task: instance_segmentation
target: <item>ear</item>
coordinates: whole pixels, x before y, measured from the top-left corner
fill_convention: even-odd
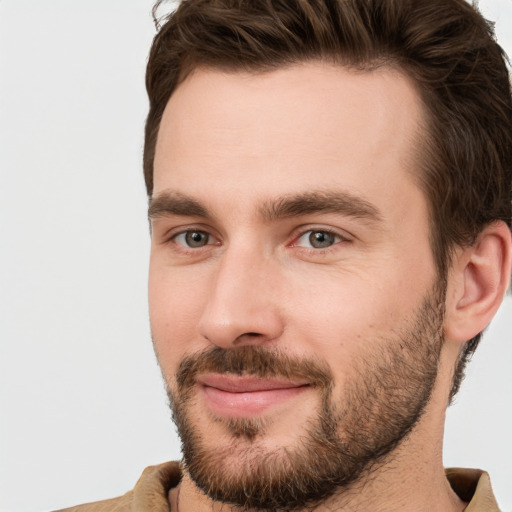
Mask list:
[[[461,343],[468,341],[486,328],[498,309],[508,288],[511,273],[512,257],[512,236],[509,228],[502,220],[489,225],[482,231],[473,245],[456,251],[453,258],[448,278],[444,332],[446,340]]]

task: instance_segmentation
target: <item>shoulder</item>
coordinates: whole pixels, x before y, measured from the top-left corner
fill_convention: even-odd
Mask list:
[[[169,489],[176,486],[179,482],[181,478],[181,469],[179,463],[175,462],[168,462],[163,464],[148,467],[144,470],[135,487],[124,495],[119,497],[85,504],[59,510],[54,512],[125,512],[136,511],[141,512],[145,510],[155,512],[163,511],[168,512],[168,502],[167,497]]]
[[[116,498],[99,501],[66,508],[55,512],[125,512],[132,510],[133,498],[133,490],[124,495]]]

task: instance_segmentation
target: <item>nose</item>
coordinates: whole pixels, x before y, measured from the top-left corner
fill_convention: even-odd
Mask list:
[[[244,345],[260,345],[278,339],[284,330],[284,323],[279,304],[276,282],[278,270],[275,263],[249,251],[227,251],[219,261],[215,274],[211,278],[207,300],[198,325],[200,335],[213,344],[226,349]]]

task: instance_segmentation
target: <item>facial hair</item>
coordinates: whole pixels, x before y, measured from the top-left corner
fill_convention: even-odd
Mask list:
[[[182,361],[176,374],[175,391],[168,386],[168,392],[175,422],[181,439],[184,466],[197,487],[213,500],[236,506],[243,510],[266,511],[291,511],[315,506],[333,495],[347,493],[351,486],[369,475],[374,467],[387,458],[408,435],[420,419],[429,400],[435,383],[442,344],[444,289],[436,288],[425,299],[416,316],[386,339],[372,340],[371,347],[355,362],[341,396],[334,396],[334,377],[328,365],[316,359],[295,358],[276,350],[253,345],[229,349],[215,348],[188,356]],[[308,381],[318,392],[320,399],[319,413],[308,421],[299,446],[268,450],[257,442],[266,435],[267,425],[264,420],[215,418],[216,422],[223,423],[232,440],[231,446],[221,446],[195,425],[192,410],[195,405],[196,377],[206,372]],[[228,461],[237,456],[236,468]]]

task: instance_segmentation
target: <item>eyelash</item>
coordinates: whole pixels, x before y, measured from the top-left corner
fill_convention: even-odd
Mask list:
[[[299,228],[293,238],[293,242],[288,247],[294,247],[306,253],[318,256],[327,255],[337,250],[340,243],[345,242],[349,242],[351,241],[349,237],[329,228],[321,227],[307,227],[309,229]],[[298,242],[307,235],[314,233],[323,233],[339,239],[327,247],[320,248],[310,247],[306,247],[298,245]]]
[[[303,227],[295,230],[291,237],[293,242],[287,244],[287,247],[295,248],[305,253],[318,256],[330,254],[333,251],[337,250],[337,246],[343,242],[350,242],[351,240],[348,236],[340,234],[339,232],[332,229],[321,227],[309,227],[306,229]],[[213,240],[218,240],[218,237],[215,236],[206,228],[194,226],[181,228],[179,232],[175,232],[166,237],[164,241],[165,244],[173,244],[176,250],[186,255],[197,254],[214,246],[219,246],[221,242],[209,243],[196,248],[187,246],[176,241],[177,238],[188,233],[203,233]],[[323,233],[334,237],[339,240],[334,241],[330,246],[321,248],[309,247],[305,247],[297,244],[301,239],[307,235],[314,232],[319,233]]]
[[[201,226],[186,226],[177,231],[173,231],[164,238],[163,243],[167,245],[172,245],[175,250],[185,255],[190,255],[192,254],[197,255],[202,250],[204,250],[212,246],[220,245],[220,242],[212,243],[208,243],[202,246],[196,248],[187,246],[176,241],[177,238],[188,233],[202,233],[206,235],[211,239],[218,240],[218,237],[214,236],[208,229]]]

